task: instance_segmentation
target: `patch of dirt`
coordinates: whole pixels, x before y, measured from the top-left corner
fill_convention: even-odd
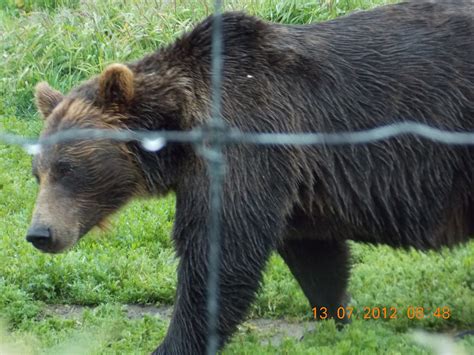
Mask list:
[[[92,307],[88,307],[79,305],[47,305],[43,311],[43,316],[58,316],[63,317],[67,319],[77,319],[81,317],[85,309],[92,309]]]
[[[164,320],[170,320],[172,315],[173,307],[169,306],[155,307],[157,306],[143,305],[130,304],[125,306],[128,318],[133,319],[141,318],[145,315],[149,315],[152,316],[157,317]]]
[[[280,345],[284,338],[294,338],[298,340],[302,339],[306,333],[312,332],[315,330],[316,326],[315,322],[302,322],[294,323],[281,319],[250,319],[239,326],[239,330],[244,332],[253,331],[257,332],[261,337],[266,338],[261,341],[262,345],[272,344],[272,345],[276,346]]]

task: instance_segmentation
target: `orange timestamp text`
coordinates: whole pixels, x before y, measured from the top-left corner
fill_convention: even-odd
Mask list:
[[[347,320],[356,317],[367,320],[375,319],[396,319],[404,317],[411,319],[437,318],[446,320],[450,318],[452,314],[450,307],[446,306],[440,307],[433,307],[409,306],[406,308],[401,309],[396,307],[381,307],[377,306],[371,307],[362,307],[362,311],[360,312],[355,311],[354,307],[346,306],[347,307],[341,306],[336,308],[335,312],[331,314],[328,307],[322,306],[312,307],[313,317],[318,320],[333,319]]]

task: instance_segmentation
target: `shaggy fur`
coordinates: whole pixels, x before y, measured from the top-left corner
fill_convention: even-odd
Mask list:
[[[474,154],[471,147],[439,145],[413,137],[400,137],[366,145],[331,147],[264,147],[248,145],[233,145],[224,149],[227,168],[224,185],[220,287],[219,335],[222,346],[244,317],[257,291],[265,264],[271,252],[278,250],[294,274],[312,305],[327,306],[332,314],[345,301],[345,290],[349,273],[347,240],[389,244],[396,247],[437,248],[466,240],[474,232],[473,209]],[[230,126],[249,132],[323,132],[354,131],[411,120],[454,131],[474,131],[474,21],[471,1],[450,3],[406,3],[383,7],[322,23],[303,26],[288,26],[268,23],[239,13],[228,13],[223,16],[224,41],[223,117]],[[39,175],[48,176],[56,159],[67,157],[84,175],[90,169],[94,178],[87,179],[88,191],[98,191],[88,199],[99,199],[106,215],[138,194],[161,195],[171,191],[176,193],[176,216],[173,237],[179,259],[177,296],[172,320],[166,337],[156,354],[199,354],[204,352],[206,341],[206,295],[208,242],[209,184],[205,161],[189,146],[173,144],[156,153],[146,151],[136,142],[119,148],[119,143],[102,142],[97,154],[83,154],[87,147],[75,145],[59,153],[45,152],[38,158]],[[116,65],[74,90],[59,103],[48,98],[51,89],[37,92],[38,102],[51,102],[55,107],[39,106],[42,112],[52,112],[46,120],[45,135],[70,127],[105,127],[148,130],[187,130],[205,123],[209,116],[211,44],[211,17],[171,45],[125,67]],[[61,239],[61,233],[52,226],[54,240]],[[51,190],[62,181],[59,177],[49,184]],[[113,175],[100,168],[103,164],[115,171]],[[118,197],[111,203],[107,202],[108,195]],[[69,191],[73,206],[76,194]]]

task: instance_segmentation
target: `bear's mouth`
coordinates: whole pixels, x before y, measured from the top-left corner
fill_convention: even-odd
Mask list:
[[[66,249],[67,248],[58,248],[53,245],[49,245],[39,244],[35,242],[31,242],[34,247],[42,252],[52,254],[56,254],[60,253]]]
[[[55,254],[59,253],[63,251],[68,248],[66,246],[62,246],[61,243],[58,243],[52,240],[51,241],[38,239],[39,240],[35,240],[29,241],[34,247],[42,252],[47,253]]]

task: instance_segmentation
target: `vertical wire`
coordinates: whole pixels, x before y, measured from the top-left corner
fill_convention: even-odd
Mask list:
[[[207,155],[207,161],[209,170],[210,186],[209,234],[208,278],[207,289],[208,333],[207,354],[212,355],[216,354],[220,343],[218,331],[219,313],[219,267],[221,243],[221,227],[222,201],[224,166],[222,151],[223,140],[222,134],[225,127],[221,117],[222,55],[222,17],[221,13],[222,1],[216,0],[212,25],[212,37],[211,88],[212,92],[211,107],[211,119],[207,127],[208,131],[210,148]]]

